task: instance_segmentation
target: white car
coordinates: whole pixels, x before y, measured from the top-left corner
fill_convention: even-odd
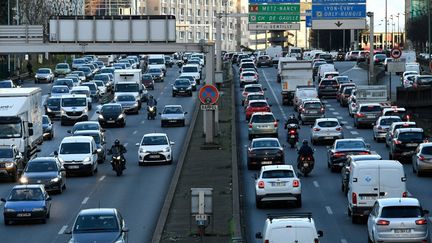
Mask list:
[[[249,71],[247,72],[242,72],[240,75],[240,86],[242,87],[246,84],[254,84],[258,83],[258,75],[254,72]]]
[[[139,147],[138,152],[138,164],[143,165],[146,163],[150,163],[165,162],[169,164],[172,163],[173,158],[172,155],[172,147],[175,143],[169,140],[167,134],[163,133],[148,133],[150,134],[145,134],[141,140],[141,142],[135,145]]]
[[[95,142],[93,137],[89,136],[74,136],[70,137],[64,137],[59,147],[59,150],[54,152],[54,155],[58,156],[68,174],[73,173],[82,173],[92,175],[97,171],[98,159],[98,155],[97,146]]]
[[[163,110],[161,114],[160,112],[161,118],[161,127],[177,125],[181,126],[185,126],[185,116],[188,112],[184,112],[182,106],[180,105],[165,105],[165,106]]]
[[[387,133],[390,127],[393,122],[400,122],[402,121],[400,117],[396,116],[380,116],[373,127],[373,139],[376,141],[385,140],[386,136]]]
[[[334,118],[318,118],[320,119],[316,119],[315,124],[312,126],[311,131],[311,142],[314,146],[317,142],[322,141],[331,140],[333,141],[337,139],[342,139],[344,138],[343,131],[343,127],[342,129],[343,124],[338,121],[338,119]]]
[[[265,202],[277,201],[281,202],[282,201],[294,202],[296,207],[299,208],[302,206],[301,189],[301,185],[300,180],[297,176],[292,165],[270,165],[268,166],[262,166],[259,174],[255,180],[256,207],[261,209]]]

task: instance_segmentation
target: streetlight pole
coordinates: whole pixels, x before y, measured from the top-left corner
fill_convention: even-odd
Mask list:
[[[370,37],[369,44],[370,42],[369,61],[369,79],[368,84],[370,85],[373,80],[374,76],[374,62],[373,58],[374,54],[374,13],[372,12],[367,12],[367,15],[370,19]]]
[[[431,67],[431,35],[431,9],[430,0],[427,0],[427,4],[428,24],[428,52],[429,68]]]
[[[388,22],[387,15],[387,0],[385,0],[385,31],[384,46],[384,50],[386,53],[387,49],[387,20]]]
[[[400,13],[397,14],[398,24],[397,30],[398,40],[398,47],[401,42],[400,24]]]

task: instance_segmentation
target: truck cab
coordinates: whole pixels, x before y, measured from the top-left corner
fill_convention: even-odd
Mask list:
[[[115,95],[126,94],[133,94],[138,102],[140,108],[143,101],[147,101],[148,96],[148,92],[144,85],[141,83],[142,78],[142,74],[140,69],[134,69],[130,70],[115,70],[114,77],[114,87]]]

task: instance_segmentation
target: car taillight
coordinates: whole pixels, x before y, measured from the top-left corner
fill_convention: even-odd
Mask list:
[[[263,242],[265,243],[270,243],[270,241],[268,239]]]
[[[314,128],[313,131],[320,131],[322,129],[318,128]]]
[[[265,187],[265,185],[264,181],[259,181],[258,184],[258,188],[262,188],[261,189]]]
[[[410,115],[406,115],[406,120],[409,120],[410,119]]]
[[[386,226],[390,224],[390,221],[384,220],[378,220],[376,224],[382,226]]]
[[[241,74],[240,79],[243,79],[243,75],[242,76]]]
[[[418,158],[420,161],[424,161],[425,159],[425,157],[421,155],[419,155]]]
[[[416,225],[426,225],[427,224],[427,220],[423,219],[420,219],[415,221]]]
[[[395,139],[394,138],[394,142],[397,146],[398,145],[402,143],[402,141]]]
[[[369,152],[359,152],[358,155],[368,155],[371,153]]]
[[[299,181],[298,180],[294,180],[293,183],[293,187],[299,187]]]
[[[293,129],[291,129],[290,131],[289,129],[289,134],[295,134],[297,132]]]
[[[249,127],[250,128],[252,128],[252,124],[250,122]]]
[[[274,123],[274,127],[277,128],[278,126],[278,122],[276,120]]]
[[[343,153],[337,152],[333,154],[333,157],[342,157],[346,154]]]
[[[302,108],[300,110],[301,113],[305,112],[305,110],[306,109]]]
[[[402,197],[404,197],[404,198],[408,196],[408,193],[407,192],[403,192]]]
[[[401,126],[405,127],[409,127],[409,124],[406,124],[406,123]]]
[[[338,127],[337,126],[336,131],[341,131],[343,129],[340,127]]]
[[[353,192],[352,195],[352,202],[353,204],[357,204],[357,194]]]
[[[321,108],[321,112],[324,112],[326,110],[323,108]]]
[[[358,114],[355,114],[357,118],[365,117],[365,115],[361,113],[356,113]]]
[[[257,75],[253,75],[255,76],[253,77],[257,79],[259,77]]]
[[[319,239],[315,238],[314,241],[314,243],[319,243]]]

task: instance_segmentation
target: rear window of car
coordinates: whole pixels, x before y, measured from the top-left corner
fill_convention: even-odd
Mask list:
[[[380,123],[380,125],[383,125],[388,126],[392,124],[394,122],[399,122],[402,120],[399,118],[385,118],[387,119],[382,119]]]
[[[265,102],[253,102],[249,103],[249,106],[254,107],[266,107],[267,105],[267,103]]]
[[[390,207],[385,207],[382,209],[381,216],[383,218],[415,218],[422,217],[422,210],[420,207],[416,206],[388,206]]]
[[[406,111],[397,111],[389,110],[391,111],[387,111],[382,115],[391,116],[404,116],[406,113]]]
[[[249,100],[252,100],[265,99],[263,95],[250,95],[246,98]]]
[[[401,124],[400,125],[396,125],[394,126],[394,130],[401,128],[413,128],[417,126],[414,124],[404,124],[406,125]]]
[[[406,140],[423,140],[423,132],[404,132],[399,134],[398,139],[399,140],[405,141]]]
[[[432,76],[427,76],[429,77],[419,77],[417,78],[417,82],[420,84],[432,84]]]
[[[245,87],[245,92],[251,93],[254,92],[262,92],[262,91],[261,87],[247,87],[246,89]]]
[[[343,92],[343,93],[348,95],[352,94],[352,92],[354,89],[354,87],[348,87],[344,89]]]
[[[428,155],[432,155],[432,146],[426,146],[422,148],[421,153],[424,154]]]
[[[269,123],[274,122],[276,121],[273,115],[267,114],[269,115],[254,115],[251,120],[252,123]]]
[[[323,85],[336,85],[338,84],[336,80],[322,80],[320,84],[320,86]]]
[[[266,56],[261,56],[257,59],[261,61],[263,61],[268,60],[270,58]]]
[[[336,121],[320,121],[322,122],[318,122],[318,126],[326,128],[329,127],[335,127],[339,125],[340,124]]]
[[[253,142],[252,148],[253,147],[254,148],[271,147],[280,147],[280,143],[279,145],[278,141],[272,140],[265,140],[261,141],[257,141]]]
[[[318,109],[322,107],[321,103],[317,102],[309,102],[304,104],[304,108],[308,108],[311,109],[315,108]]]
[[[362,141],[341,141],[336,144],[336,149],[361,149],[366,147],[365,143]]]
[[[242,68],[253,68],[256,66],[252,63],[243,63],[241,67]]]
[[[243,73],[242,76],[255,76],[255,73],[249,72],[245,73]]]
[[[291,170],[273,170],[269,171],[264,171],[262,175],[263,180],[264,179],[281,178],[293,178],[294,176],[294,172]]]
[[[371,105],[373,106],[363,106],[360,108],[360,112],[380,112],[381,110],[381,106],[375,105]]]

